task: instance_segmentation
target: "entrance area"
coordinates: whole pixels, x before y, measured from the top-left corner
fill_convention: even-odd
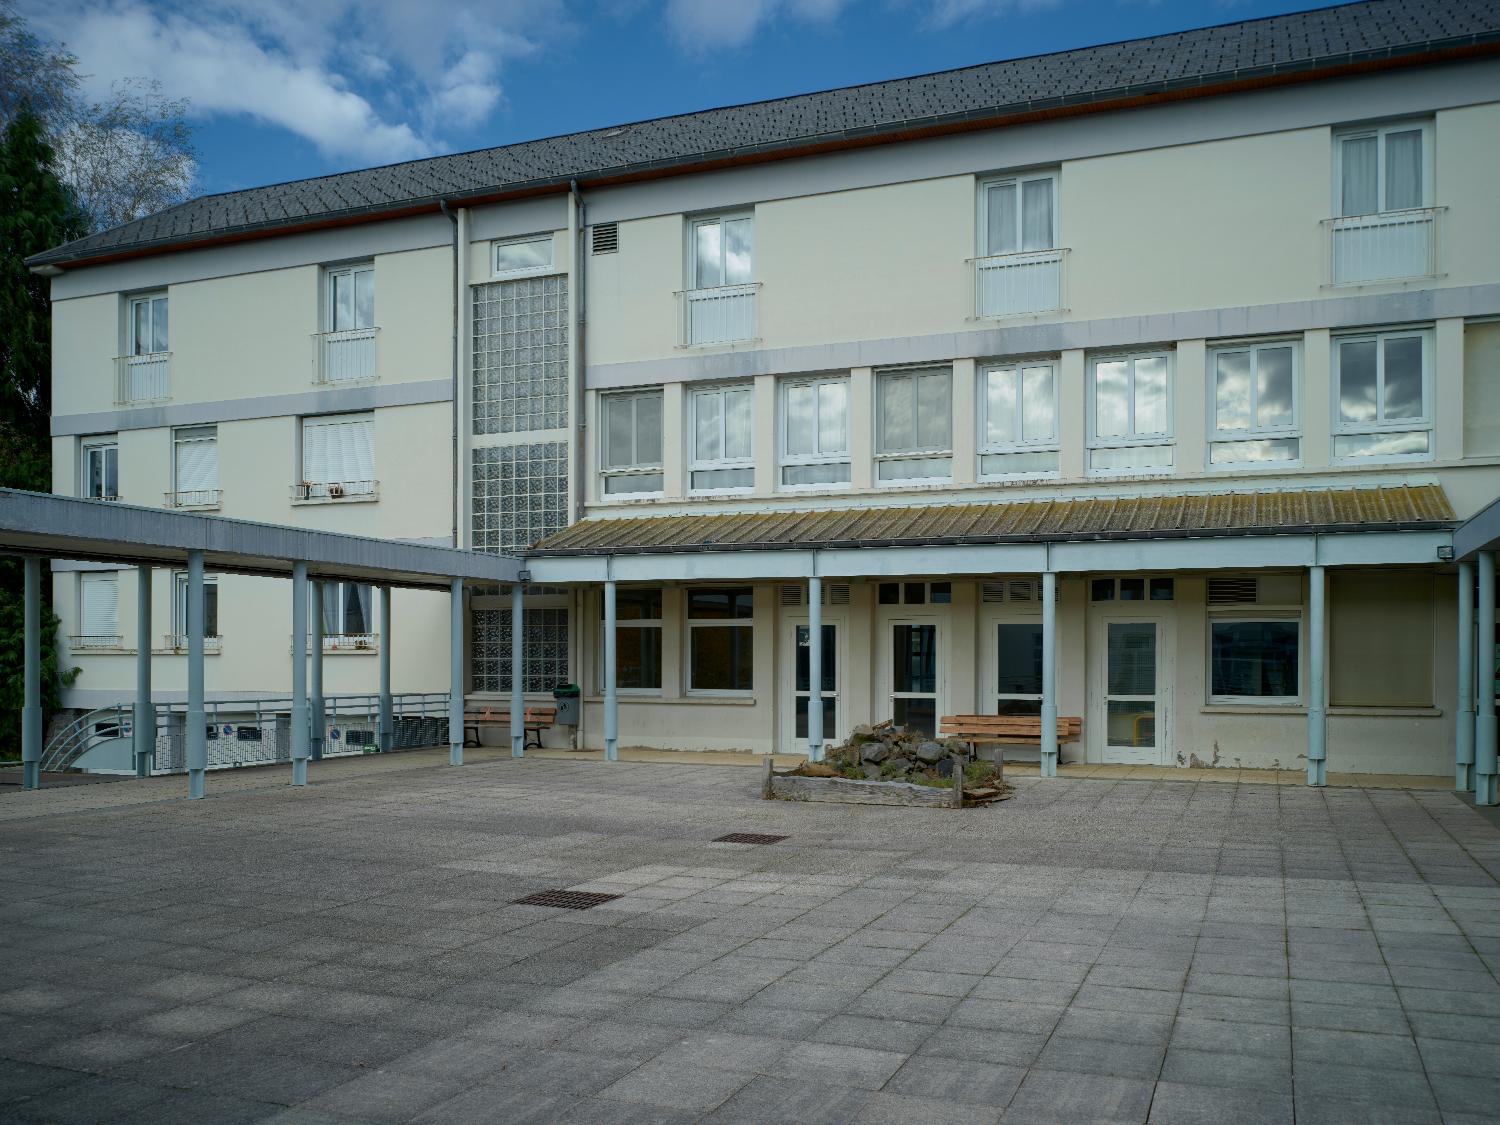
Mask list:
[[[892,674],[891,681],[891,714],[896,724],[932,736],[936,735],[939,706],[939,667],[938,626],[934,623],[896,621],[890,625]]]

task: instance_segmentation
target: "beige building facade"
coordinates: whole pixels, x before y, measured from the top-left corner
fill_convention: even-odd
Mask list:
[[[201,238],[162,220],[36,264],[54,273],[54,490],[61,493],[526,556],[524,692],[538,704],[567,681],[584,689],[582,725],[546,732],[547,743],[806,752],[813,666],[820,663],[825,739],[886,718],[932,730],[943,714],[998,713],[1080,715],[1085,735],[1061,760],[1305,769],[1325,745],[1329,770],[1446,774],[1462,736],[1454,527],[1500,495],[1500,149],[1500,34],[1479,4],[1403,24],[1379,66],[1338,42],[1318,13],[1283,18],[1287,38],[1331,39],[1304,59],[1249,45],[1241,24],[1189,34],[1176,81],[1091,91],[1066,86],[1090,52],[1055,56],[1057,113],[1000,100],[960,128],[907,121],[831,139],[774,130],[836,96],[878,110],[894,84],[704,114],[693,151],[664,156],[661,121],[584,134],[586,153],[542,184],[499,169],[458,190],[407,186],[365,215],[340,212],[334,178],[291,187],[322,200],[298,223],[261,217],[255,192],[237,193],[244,215]],[[56,566],[52,586],[79,709],[127,698],[134,682],[135,572]],[[287,695],[291,612],[274,581],[223,575],[211,597],[209,698]],[[372,691],[381,632],[376,591],[338,586],[322,597],[328,692]],[[393,678],[398,692],[443,691],[449,677],[446,607],[441,596],[397,590],[392,602]],[[511,689],[509,590],[469,590],[466,675],[471,703],[509,700]],[[159,571],[153,604],[154,681],[167,698],[183,691],[178,577]],[[1004,64],[941,76],[961,101],[1005,80]],[[1224,42],[1257,54],[1230,76],[1192,58]],[[1389,7],[1377,2],[1331,10],[1351,29]]]

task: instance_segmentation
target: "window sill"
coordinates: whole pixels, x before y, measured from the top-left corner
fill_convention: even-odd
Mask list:
[[[348,495],[341,497],[321,497],[291,500],[290,504],[294,507],[311,506],[320,506],[377,502],[379,498],[378,493]]]
[[[1330,706],[1327,710],[1329,717],[1420,718],[1437,718],[1443,716],[1444,711],[1437,707],[1405,706],[1398,705],[1389,707],[1367,706]]]
[[[1300,702],[1283,704],[1261,703],[1212,703],[1201,706],[1198,711],[1202,714],[1239,715],[1273,715],[1295,717],[1305,717],[1307,713],[1306,706]]]
[[[188,648],[153,647],[150,653],[154,656],[188,656]],[[204,658],[221,656],[222,647],[204,648]]]
[[[103,647],[83,646],[79,647],[69,646],[70,655],[86,656],[91,655],[120,656],[131,656],[136,655],[138,650],[133,647]]]
[[[335,379],[322,377],[313,378],[311,385],[318,390],[324,390],[355,386],[365,386],[381,382],[379,373],[365,376]]]

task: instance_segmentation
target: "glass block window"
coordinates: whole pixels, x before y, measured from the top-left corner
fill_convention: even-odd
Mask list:
[[[538,607],[525,609],[524,660],[524,691],[530,693],[550,692],[553,688],[569,681],[569,633],[567,608]],[[479,692],[507,692],[511,690],[511,614],[508,608],[474,610],[471,615],[473,633],[471,658],[472,690]]]
[[[473,505],[472,520],[473,548],[478,551],[503,554],[518,551],[560,530],[567,524],[567,444],[563,441],[477,449],[473,451]]]
[[[555,275],[497,282],[473,287],[473,425],[475,434],[506,433],[565,428],[568,424],[568,297],[566,276]]]

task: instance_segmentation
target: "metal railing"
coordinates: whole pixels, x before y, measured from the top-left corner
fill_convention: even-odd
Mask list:
[[[95,634],[69,635],[69,647],[73,650],[110,649],[118,649],[122,647],[123,635]]]
[[[970,260],[973,272],[974,314],[977,318],[1001,318],[1059,311],[1064,308],[1064,266],[1067,250],[1060,248],[989,256]]]
[[[324,634],[322,640],[324,651],[372,651],[377,649],[379,639],[378,634],[371,632],[349,633]]]
[[[169,508],[201,508],[216,507],[220,505],[222,493],[221,489],[202,489],[198,490],[169,491],[165,493],[165,506]]]
[[[209,770],[289,761],[291,753],[291,699],[282,697],[263,699],[231,699],[205,703],[205,727]],[[88,753],[111,740],[133,736],[133,704],[124,701],[88,712],[56,731],[43,748],[41,771],[56,772],[71,768]],[[379,695],[375,693],[324,697],[322,757],[334,757],[379,752]],[[405,693],[392,695],[391,750],[446,744],[449,693]],[[154,775],[185,772],[186,703],[156,703]],[[316,719],[309,713],[309,735]]]
[[[166,400],[170,397],[170,351],[116,357],[117,373],[116,405],[126,405]]]
[[[303,482],[293,485],[291,489],[291,498],[298,501],[313,500],[333,500],[377,497],[379,482],[374,480],[364,481],[315,483]]]
[[[184,633],[170,633],[163,636],[164,648],[168,651],[174,653],[186,653],[188,649],[188,636]],[[222,638],[217,635],[207,636],[203,637],[205,653],[217,653],[222,651]]]
[[[1330,284],[1336,286],[1437,276],[1439,271],[1438,252],[1439,217],[1443,208],[1422,208],[1323,220],[1328,229],[1328,264]]]
[[[697,346],[747,341],[757,338],[757,302],[760,283],[745,284],[679,291],[679,340],[682,346]]]
[[[367,328],[325,332],[314,336],[317,353],[315,371],[315,382],[322,384],[344,383],[371,380],[377,378],[376,355],[376,340],[378,328]]]

